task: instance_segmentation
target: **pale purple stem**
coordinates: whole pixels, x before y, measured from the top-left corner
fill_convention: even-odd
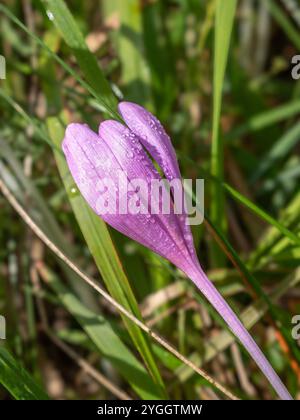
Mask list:
[[[274,370],[252,337],[233,311],[213,284],[207,277],[200,267],[187,273],[197,287],[214,307],[225,321],[233,333],[241,342],[260,368],[271,384],[278,395],[283,400],[291,400],[293,399],[279,377]]]

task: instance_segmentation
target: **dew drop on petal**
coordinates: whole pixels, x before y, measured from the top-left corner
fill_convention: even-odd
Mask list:
[[[126,152],[126,156],[129,158],[133,158],[134,156],[134,154],[132,150],[128,149]]]

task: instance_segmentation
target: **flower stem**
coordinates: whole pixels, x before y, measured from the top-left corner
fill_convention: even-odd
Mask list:
[[[252,357],[282,400],[291,400],[293,399],[281,380],[268,361],[250,334],[213,284],[207,277],[200,266],[187,273],[196,286],[213,306],[221,316],[234,334],[240,341]]]

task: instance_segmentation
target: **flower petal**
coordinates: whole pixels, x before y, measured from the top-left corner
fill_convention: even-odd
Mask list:
[[[119,214],[118,209],[119,200],[117,198],[117,212],[113,214],[100,212],[98,202],[102,200],[103,191],[99,187],[99,180],[109,179],[113,181],[114,191],[105,191],[111,201],[115,199],[114,190],[119,192],[119,174],[126,176],[128,180],[139,177],[149,180],[159,176],[152,163],[144,151],[140,159],[133,159],[128,151],[136,153],[135,147],[129,148],[129,138],[125,141],[123,134],[129,133],[129,129],[114,121],[106,121],[100,129],[101,135],[105,136],[105,140],[92,131],[88,126],[80,124],[72,124],[68,126],[63,144],[63,148],[69,168],[80,191],[93,210],[103,218],[110,225],[122,233],[146,246],[184,270],[190,262],[188,252],[184,245],[181,236],[172,224],[171,216],[167,215],[162,219],[161,215],[129,214]]]
[[[140,141],[147,150],[160,166],[164,174],[169,181],[172,181],[174,178],[181,179],[181,175],[175,152],[170,138],[159,120],[152,114],[140,105],[129,102],[122,102],[118,105],[118,109],[125,122],[132,132],[136,134],[140,139]],[[185,212],[177,219],[187,247],[193,260],[197,262],[197,257],[190,227],[187,222],[187,214]]]
[[[101,123],[99,129],[99,135],[106,143],[122,168],[126,170],[129,181],[136,179],[145,179],[149,185],[152,180],[161,180],[161,178],[147,154],[140,143],[140,139],[130,130],[119,122],[111,120],[108,120]],[[164,214],[160,213],[151,216],[152,223],[157,223],[161,228],[159,235],[153,238],[154,242],[160,242],[165,235],[169,236],[173,242],[177,243],[177,249],[187,262],[189,259],[189,251],[185,245],[184,239],[178,226],[178,221],[172,204],[170,214]],[[149,196],[143,197],[138,192],[137,194],[143,202],[151,203],[153,199],[150,195],[151,191],[149,187]],[[153,214],[152,209],[150,205],[148,213]]]
[[[125,122],[132,132],[139,136],[141,142],[148,151],[158,163],[166,177],[169,181],[175,178],[181,178],[180,172],[175,152],[170,139],[159,120],[148,111],[141,106],[130,102],[122,102],[118,105],[118,109]]]

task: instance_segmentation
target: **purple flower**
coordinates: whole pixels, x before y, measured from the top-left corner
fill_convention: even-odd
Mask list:
[[[67,128],[62,147],[70,170],[77,186],[92,209],[110,225],[124,234],[147,247],[170,261],[185,273],[189,277],[222,317],[236,336],[243,344],[282,399],[291,399],[291,396],[249,333],[206,275],[201,267],[197,258],[190,229],[184,207],[181,214],[177,214],[174,198],[175,193],[170,194],[166,187],[162,186],[160,194],[153,199],[153,184],[161,182],[162,178],[149,156],[155,160],[168,181],[180,180],[181,176],[175,152],[170,139],[159,121],[149,112],[137,104],[122,101],[119,105],[119,111],[126,125],[110,120],[101,123],[97,134],[84,124],[70,124]],[[168,213],[162,210],[162,197],[166,192],[171,201]],[[183,195],[181,180],[177,186],[177,191]]]

